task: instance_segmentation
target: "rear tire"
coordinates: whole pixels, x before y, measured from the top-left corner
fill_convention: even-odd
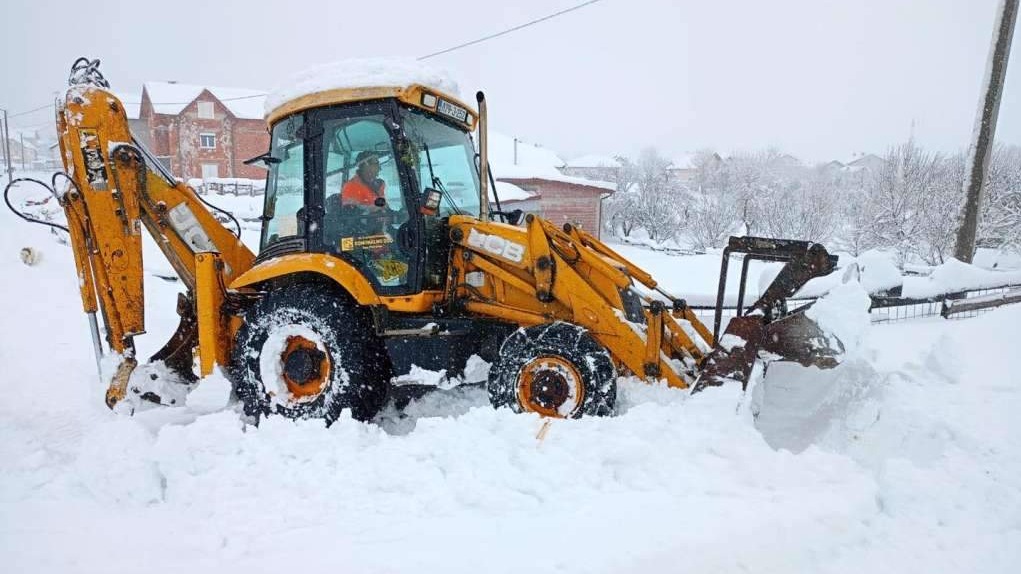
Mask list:
[[[616,396],[616,372],[610,355],[584,328],[568,323],[558,322],[518,330],[510,335],[501,346],[497,360],[490,369],[488,388],[491,404],[495,407],[508,407],[517,412],[537,412],[544,416],[559,418],[579,418],[583,416],[604,416],[612,414]]]
[[[382,407],[393,370],[383,342],[374,333],[368,314],[343,294],[322,284],[307,283],[273,289],[244,315],[244,323],[238,331],[232,352],[231,371],[235,392],[247,415],[255,418],[274,413],[293,419],[324,419],[328,425],[337,420],[344,408],[350,408],[354,419],[365,421],[372,419]]]

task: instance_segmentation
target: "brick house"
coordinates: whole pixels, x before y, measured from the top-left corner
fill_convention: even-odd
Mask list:
[[[130,120],[134,132],[146,145],[176,176],[184,179],[195,178],[240,178],[263,179],[266,173],[263,168],[244,165],[242,161],[262,154],[268,149],[269,136],[263,117],[264,92],[246,89],[210,87],[166,82],[145,82],[136,119]],[[133,107],[126,103],[131,118]]]
[[[540,175],[519,177],[499,177],[498,183],[509,183],[529,194],[526,198],[502,200],[502,207],[506,210],[520,209],[527,213],[534,213],[556,224],[571,223],[599,237],[601,232],[601,201],[614,191],[614,184],[564,176]]]
[[[563,174],[565,162],[553,151],[492,131],[489,135],[489,153],[490,161],[501,198],[502,207],[506,210],[520,209],[526,213],[536,214],[557,224],[570,223],[577,225],[598,237],[601,231],[601,201],[615,190],[615,183],[587,179]]]

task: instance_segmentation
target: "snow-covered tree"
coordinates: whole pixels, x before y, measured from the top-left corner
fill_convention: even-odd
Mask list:
[[[1021,251],[1021,146],[1013,145],[998,145],[994,150],[986,180],[983,206],[979,223],[979,244],[1001,247]]]

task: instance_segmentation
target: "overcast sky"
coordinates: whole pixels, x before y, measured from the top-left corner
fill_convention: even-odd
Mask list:
[[[602,0],[598,3],[505,36],[428,60],[455,73],[466,99],[481,87],[488,95],[493,128],[553,149],[566,158],[588,153],[629,154],[651,144],[671,154],[710,146],[726,152],[774,145],[808,160],[846,159],[854,152],[880,152],[912,133],[922,145],[949,152],[968,145],[998,0],[770,0],[699,1],[695,0]],[[47,104],[64,85],[70,64],[79,55],[103,59],[102,70],[118,92],[139,93],[143,80],[163,80],[268,89],[303,67],[350,57],[423,55],[498,31],[574,5],[582,0],[515,0],[511,2],[448,0],[401,2],[330,0],[247,1],[177,0],[162,2],[11,0],[2,7],[4,56],[0,59],[0,105],[13,113]],[[1015,37],[996,139],[1021,145],[1021,38]],[[12,119],[11,128],[52,123],[46,111]]]

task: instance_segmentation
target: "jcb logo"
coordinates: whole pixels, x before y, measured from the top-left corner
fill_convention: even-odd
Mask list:
[[[471,229],[467,239],[467,245],[474,247],[516,263],[521,262],[526,248],[523,245],[509,241],[499,236],[482,233],[474,229]]]

